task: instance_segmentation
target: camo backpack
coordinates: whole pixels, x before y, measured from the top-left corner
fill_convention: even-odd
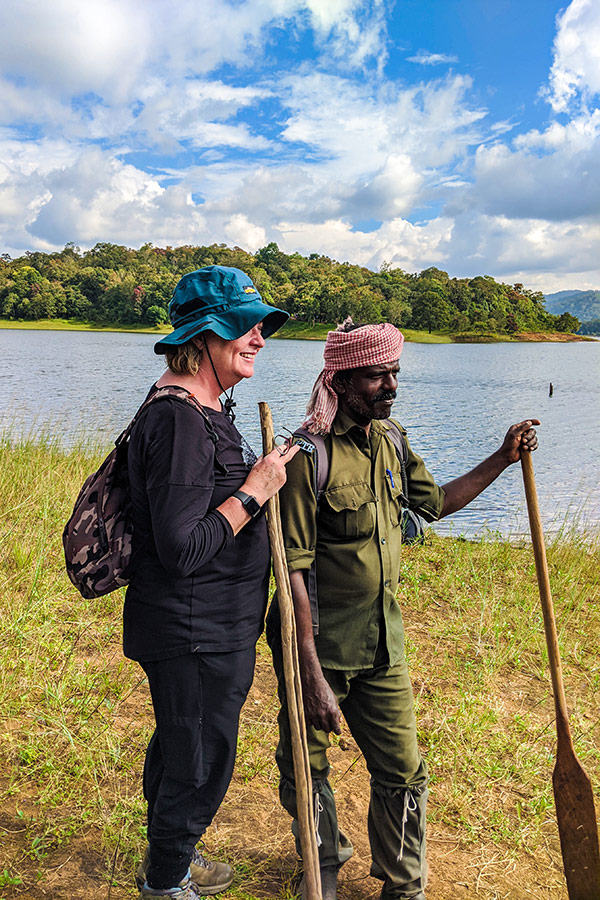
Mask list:
[[[85,599],[97,598],[128,584],[132,552],[133,525],[131,516],[127,459],[130,435],[134,425],[143,410],[151,403],[165,397],[171,397],[193,405],[205,420],[209,434],[214,443],[216,438],[210,420],[195,397],[185,389],[172,386],[158,389],[141,406],[132,420],[116,440],[115,445],[97,471],[89,476],[82,487],[62,536],[67,574]]]

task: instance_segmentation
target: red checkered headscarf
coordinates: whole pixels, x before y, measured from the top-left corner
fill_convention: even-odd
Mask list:
[[[315,382],[307,408],[307,417],[302,426],[312,433],[325,434],[329,433],[337,412],[338,404],[338,396],[332,385],[333,376],[338,371],[397,362],[402,350],[404,339],[399,330],[390,323],[366,325],[346,332],[343,325],[328,333],[324,351],[324,368]]]

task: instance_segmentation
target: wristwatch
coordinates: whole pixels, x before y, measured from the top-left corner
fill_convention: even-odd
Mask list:
[[[231,495],[240,500],[247,513],[254,519],[258,517],[262,510],[262,508],[259,504],[254,496],[248,494],[241,490],[238,490]]]

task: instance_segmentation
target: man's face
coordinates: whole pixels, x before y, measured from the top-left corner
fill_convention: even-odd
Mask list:
[[[399,370],[398,361],[391,363],[354,369],[348,375],[336,378],[334,386],[339,398],[339,406],[358,424],[365,426],[373,419],[384,419],[390,416],[393,403],[396,397],[397,385],[397,377]]]

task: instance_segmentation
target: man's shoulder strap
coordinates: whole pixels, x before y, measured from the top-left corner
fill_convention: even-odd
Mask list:
[[[395,447],[398,458],[403,465],[406,465],[407,459],[407,447],[403,429],[394,419],[388,419],[386,423],[387,425],[386,435],[391,441]]]
[[[329,470],[329,458],[327,452],[324,435],[314,434],[310,432],[302,426],[293,433],[297,443],[303,451],[314,457],[314,468],[315,478],[314,482],[315,494],[318,502],[326,484]]]
[[[408,481],[406,469],[408,458],[407,446],[404,431],[400,425],[394,419],[388,419],[386,423],[388,426],[385,433],[394,446],[400,465],[402,485],[402,492],[404,497],[408,499]]]

